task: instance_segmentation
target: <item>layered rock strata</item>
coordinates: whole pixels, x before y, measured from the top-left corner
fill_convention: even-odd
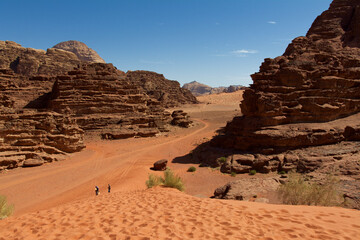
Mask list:
[[[186,128],[190,127],[193,122],[190,119],[187,113],[182,110],[175,110],[177,111],[173,111],[172,115],[171,113],[172,119],[171,124],[175,126],[178,126]]]
[[[356,1],[334,0],[329,9],[315,20],[306,37],[296,38],[288,47],[283,55],[274,59],[266,59],[260,68],[260,72],[251,75],[254,83],[244,93],[244,99],[241,105],[243,116],[234,118],[226,127],[225,133],[218,143],[226,147],[245,151],[249,150],[278,149],[294,148],[335,143],[353,138],[349,134],[345,134],[346,125],[358,130],[358,122],[337,123],[335,129],[331,127],[333,123],[329,122],[352,115],[360,111],[360,43],[357,39],[356,29],[360,27],[360,3]],[[307,123],[316,123],[325,122],[330,123],[313,126],[292,124]]]
[[[166,79],[163,75],[154,72],[146,71],[129,71],[125,74],[128,81],[134,84],[142,87],[146,93],[148,95],[161,103],[162,106],[167,108],[172,107],[180,106],[181,104],[198,103],[196,99],[189,90],[180,87],[179,82],[171,80]]]
[[[355,207],[360,208],[360,198],[358,188],[360,177],[360,168],[358,147],[360,139],[360,33],[360,2],[355,0],[334,0],[331,4],[329,9],[323,13],[316,19],[305,37],[299,37],[293,40],[283,55],[274,59],[266,59],[261,66],[259,72],[252,75],[253,83],[249,89],[245,90],[241,107],[243,116],[235,117],[225,128],[224,132],[212,140],[212,151],[217,153],[213,155],[212,160],[201,158],[202,165],[221,166],[221,171],[225,172],[248,173],[251,169],[265,173],[272,171],[289,171],[294,170],[306,174],[320,174],[331,173],[340,177],[342,186],[341,191],[356,202]],[[224,161],[219,161],[222,152]],[[223,147],[228,150],[218,150]]]
[[[15,110],[6,108],[2,108],[0,114],[0,170],[13,168],[23,166],[34,166],[41,165],[46,162],[51,162],[65,158],[67,153],[71,153],[79,151],[85,147],[82,140],[83,132],[74,122],[71,118],[52,112],[38,112],[35,110]]]
[[[53,110],[60,113],[69,113],[74,117],[81,128],[87,130],[101,129],[104,138],[126,138],[136,136],[146,137],[155,135],[161,131],[165,131],[165,125],[171,122],[170,113],[166,112],[159,102],[146,95],[140,86],[134,84],[126,78],[123,74],[110,64],[103,64],[99,63],[89,64],[82,63],[76,70],[69,71],[67,75],[58,76],[54,85],[48,107]]]

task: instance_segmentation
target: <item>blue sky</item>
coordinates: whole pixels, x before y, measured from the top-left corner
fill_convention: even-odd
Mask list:
[[[1,28],[0,40],[12,40],[26,47],[41,49],[47,49],[62,41],[71,40],[82,41],[97,52],[107,62],[113,63],[117,68],[123,70],[149,70],[164,74],[166,78],[178,81],[183,84],[194,80],[211,86],[246,85],[252,83],[249,75],[258,71],[264,58],[281,56],[293,38],[305,35],[315,18],[330,6],[331,0],[120,0],[116,1],[104,0],[87,0],[82,1],[54,0],[10,1],[0,0],[0,24]]]

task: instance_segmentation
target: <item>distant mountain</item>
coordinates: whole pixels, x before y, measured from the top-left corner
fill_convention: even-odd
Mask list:
[[[96,51],[90,48],[84,43],[83,43],[79,41],[72,40],[68,41],[62,42],[53,46],[53,48],[65,50],[74,53],[81,61],[92,62],[105,63],[105,61],[100,57]]]
[[[198,96],[211,94],[215,94],[225,92],[233,92],[244,89],[246,87],[239,85],[232,85],[228,87],[222,87],[224,86],[214,88],[210,86],[200,83],[196,81],[192,81],[194,82],[187,83],[183,85],[184,90],[185,89],[188,89],[194,96]]]

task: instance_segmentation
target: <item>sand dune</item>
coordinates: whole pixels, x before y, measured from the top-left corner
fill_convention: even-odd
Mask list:
[[[113,193],[101,193],[98,197],[94,196],[85,200],[75,202],[46,210],[27,214],[0,222],[0,239],[155,239],[269,239],[355,239],[360,236],[360,211],[336,208],[274,205],[226,200],[202,199],[190,196],[173,189],[154,188],[154,189]]]

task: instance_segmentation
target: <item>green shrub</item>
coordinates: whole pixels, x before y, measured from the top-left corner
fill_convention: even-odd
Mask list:
[[[181,191],[184,191],[184,185],[181,178],[177,175],[174,174],[170,169],[166,169],[164,172],[164,178],[160,176],[155,176],[157,175],[151,174],[150,173],[149,178],[146,182],[146,186],[149,188],[153,188],[152,187],[161,185],[165,187],[175,188]]]
[[[157,176],[153,174],[151,174],[150,173],[149,178],[146,182],[146,186],[149,188],[163,184],[164,180],[161,176]]]
[[[164,186],[167,187],[175,188],[181,191],[184,191],[184,185],[181,178],[177,175],[176,175],[169,169],[165,171],[164,172]]]
[[[225,163],[226,161],[226,157],[220,157],[219,159],[218,157],[218,162],[221,163]]]
[[[235,172],[231,172],[231,174],[230,174],[232,177],[236,177],[237,174]]]
[[[249,174],[251,175],[255,175],[256,174],[256,170],[250,170]]]
[[[287,173],[283,170],[278,173],[282,175],[285,174]]]
[[[187,172],[195,172],[196,170],[197,169],[193,166],[192,166],[188,168]]]
[[[13,213],[14,207],[13,205],[9,205],[7,202],[7,200],[5,196],[0,195],[0,220],[5,218],[9,216]]]
[[[329,174],[320,185],[320,183],[311,183],[305,180],[303,176],[299,175],[300,174],[291,173],[287,182],[279,187],[278,192],[280,198],[284,204],[299,205],[331,206],[339,206],[343,200],[342,196],[337,192],[338,184],[338,180]]]

